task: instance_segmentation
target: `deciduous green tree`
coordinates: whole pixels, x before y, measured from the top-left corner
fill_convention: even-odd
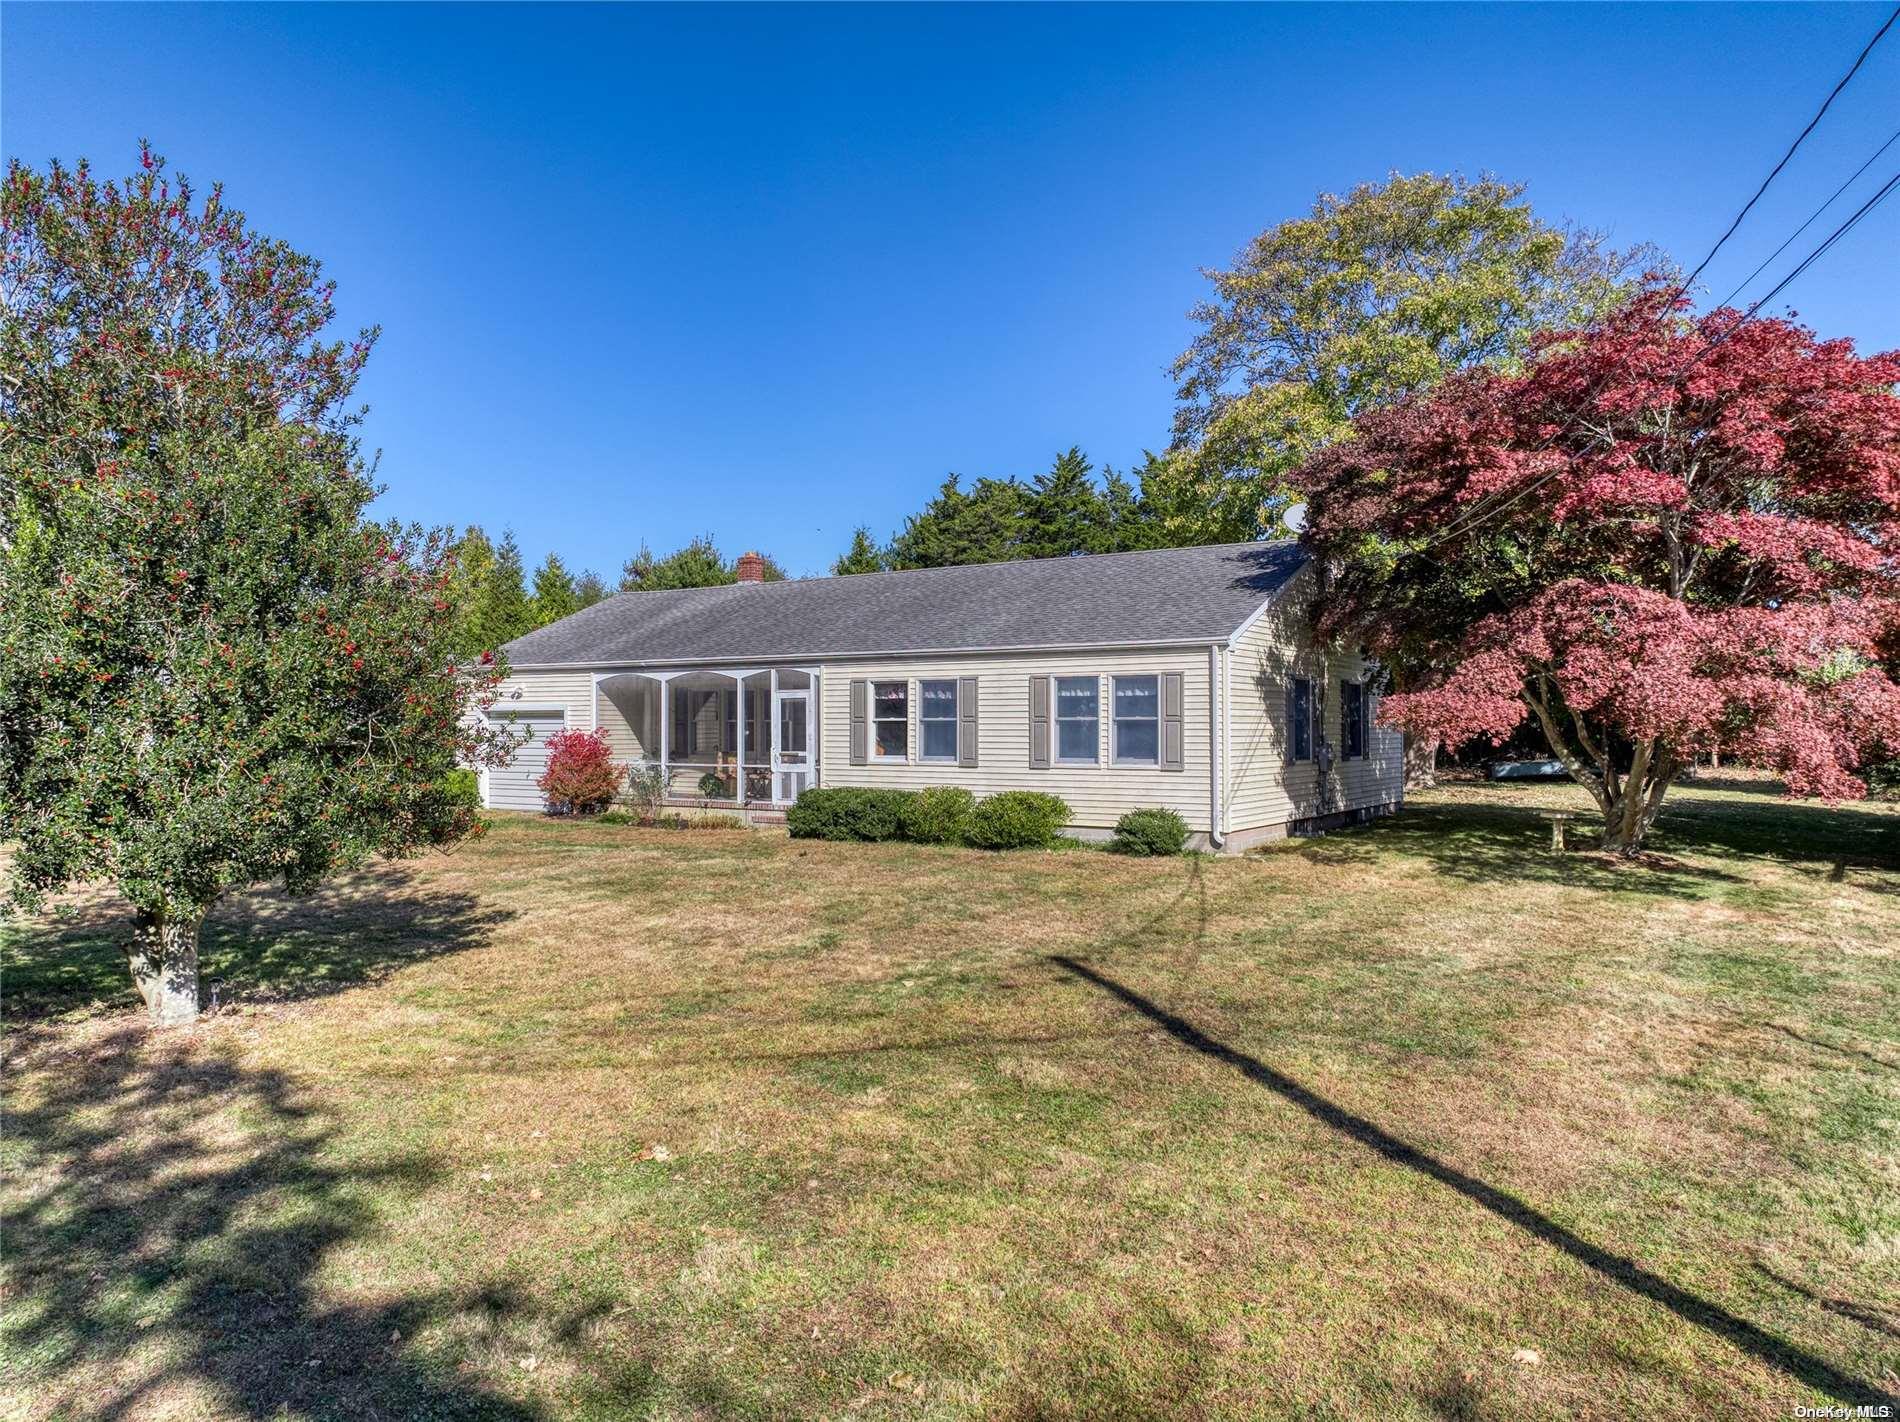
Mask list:
[[[1273,226],[1248,243],[1231,270],[1209,270],[1215,293],[1190,313],[1201,329],[1171,367],[1178,398],[1172,445],[1154,483],[1171,541],[1214,542],[1249,539],[1279,530],[1290,501],[1286,477],[1301,461],[1344,434],[1355,416],[1469,367],[1515,368],[1539,330],[1581,324],[1621,302],[1642,267],[1659,264],[1657,254],[1612,252],[1594,233],[1548,224],[1532,211],[1519,184],[1454,176],[1395,175],[1342,196],[1322,195],[1309,215]]]
[[[6,302],[0,321],[0,819],[13,846],[9,892],[26,909],[73,882],[114,880],[137,911],[125,955],[153,1018],[184,1023],[198,1014],[198,929],[208,909],[230,890],[269,879],[303,891],[334,871],[470,833],[477,823],[443,788],[449,770],[498,749],[467,712],[492,692],[494,672],[454,657],[445,535],[373,524],[364,513],[377,491],[359,449],[350,397],[377,333],[329,342],[333,290],[312,258],[254,233],[216,187],[202,196],[147,150],[135,174],[103,183],[84,164],[36,172],[12,163],[0,199]]]

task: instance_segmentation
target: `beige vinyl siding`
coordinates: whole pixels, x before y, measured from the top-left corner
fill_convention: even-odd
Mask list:
[[[1364,677],[1367,662],[1360,653],[1313,648],[1305,630],[1305,599],[1311,596],[1312,574],[1303,570],[1259,619],[1237,637],[1229,656],[1230,725],[1227,740],[1227,828],[1236,832],[1339,811],[1398,803],[1402,785],[1402,736],[1377,725],[1368,725],[1366,759],[1343,760],[1340,682]],[[1330,793],[1322,800],[1316,761],[1287,764],[1286,687],[1290,677],[1311,678],[1323,706],[1323,732],[1336,753]]]
[[[495,716],[504,713],[510,704],[560,706],[566,710],[566,724],[569,729],[589,730],[594,728],[593,695],[593,677],[589,671],[512,672],[500,685],[498,699],[490,713]]]
[[[1076,828],[1107,829],[1128,809],[1152,807],[1174,808],[1198,833],[1209,830],[1211,767],[1209,652],[1204,647],[1024,655],[999,653],[870,661],[831,661],[823,667],[819,728],[822,784],[909,788],[956,783],[981,797],[1007,790],[1034,790],[1057,794],[1070,805]],[[1179,672],[1183,680],[1183,769],[1111,765],[1112,715],[1110,679],[1115,674],[1159,674]],[[1045,769],[1030,769],[1029,684],[1035,675],[1100,677],[1100,761],[1092,766],[1053,764]],[[920,760],[919,680],[974,677],[978,685],[978,765]],[[854,680],[909,682],[909,758],[903,761],[872,758],[864,766],[850,764],[850,683]]]
[[[487,714],[490,719],[505,722],[511,708],[559,708],[564,714],[560,720],[526,714],[512,729],[533,734],[508,766],[483,770],[484,802],[487,807],[535,811],[543,808],[543,799],[534,781],[545,766],[546,738],[556,730],[584,730],[592,728],[592,677],[588,672],[513,673],[501,682],[498,698]]]
[[[601,684],[597,703],[598,727],[606,733],[614,758],[618,761],[635,761],[647,758],[650,753],[657,760],[658,716],[657,684],[643,679],[623,678],[617,682],[611,681]]]

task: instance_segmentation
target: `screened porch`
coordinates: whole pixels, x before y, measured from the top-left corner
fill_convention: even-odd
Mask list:
[[[600,673],[595,678],[595,724],[606,731],[616,759],[631,766],[659,769],[669,803],[732,806],[789,804],[816,779],[816,669],[797,666]]]

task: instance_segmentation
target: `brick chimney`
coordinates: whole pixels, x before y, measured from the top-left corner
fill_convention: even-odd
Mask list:
[[[764,582],[765,562],[761,555],[755,551],[744,552],[738,559],[735,568],[736,580],[740,583],[760,583]]]

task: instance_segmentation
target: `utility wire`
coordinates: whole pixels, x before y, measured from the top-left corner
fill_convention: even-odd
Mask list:
[[[1779,246],[1772,252],[1717,305],[1729,306],[1751,283],[1831,206],[1890,147],[1900,139],[1900,129],[1898,129],[1844,182]]]
[[[1713,259],[1813,130],[1900,16],[1900,5],[1896,5],[1797,137],[1700,262],[1676,288],[1677,297],[1684,293]],[[1689,364],[1693,366],[1745,324],[1766,301],[1783,289],[1856,224],[1893,189],[1894,181],[1888,183],[1749,310],[1741,321],[1703,349]],[[1555,477],[1562,470],[1553,469],[1491,509],[1479,507],[1429,538],[1412,553],[1421,553],[1511,506]],[[1531,453],[1538,454],[1548,450],[1576,424],[1591,400],[1616,373],[1607,371],[1580,399],[1576,411]],[[1801,234],[1895,139],[1891,138],[1857,172],[1761,265],[1765,267]],[[1743,284],[1744,287],[1759,274],[1760,266]]]
[[[1900,172],[1896,172],[1869,200],[1807,257],[1750,307],[1743,317],[1744,322],[1795,279],[1874,209],[1900,185]]]
[[[1836,84],[1815,114],[1766,177],[1709,252],[1689,275],[1683,286],[1691,285],[1740,225],[1750,211],[1819,123],[1834,101],[1860,69],[1873,50],[1900,18],[1900,5],[1896,5],[1883,24],[1865,46],[1847,72]]]

